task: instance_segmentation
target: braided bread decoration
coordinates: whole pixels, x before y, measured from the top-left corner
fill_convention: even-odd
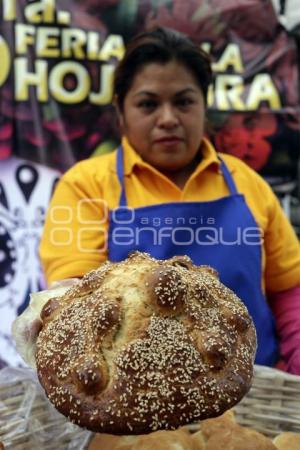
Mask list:
[[[250,388],[256,345],[256,333],[251,319],[245,307],[233,292],[220,283],[216,272],[208,266],[195,266],[187,256],[174,257],[165,261],[155,259],[144,253],[135,252],[124,261],[117,263],[106,262],[96,270],[89,272],[63,295],[49,300],[42,309],[41,316],[43,325],[37,340],[36,362],[39,380],[50,400],[58,410],[77,424],[93,431],[114,434],[142,434],[161,429],[175,429],[186,423],[219,415],[237,403]]]

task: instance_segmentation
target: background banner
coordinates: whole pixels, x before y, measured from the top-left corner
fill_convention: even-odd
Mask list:
[[[212,56],[214,79],[209,91],[208,112],[211,125],[208,131],[218,150],[236,155],[264,176],[293,180],[297,178],[300,144],[299,59],[295,37],[285,29],[278,19],[271,0],[188,0],[15,0],[0,0],[0,318],[0,358],[11,364],[18,363],[10,339],[10,325],[14,317],[25,307],[30,291],[41,289],[43,285],[37,250],[45,213],[55,182],[61,174],[79,160],[110,151],[120,142],[115,114],[111,105],[114,68],[123,55],[126,43],[131,36],[155,24],[174,28],[185,33]]]

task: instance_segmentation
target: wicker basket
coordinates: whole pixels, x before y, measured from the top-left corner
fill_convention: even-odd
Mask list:
[[[78,427],[67,421],[64,416],[57,412],[46,398],[36,379],[34,372],[28,369],[4,369],[0,374],[0,441],[4,442],[5,450],[85,450],[93,434]],[[292,431],[300,434],[300,377],[287,374],[283,372],[262,366],[255,366],[255,374],[251,390],[235,408],[237,422],[243,425],[251,427],[271,437],[286,431]],[[201,426],[200,422],[186,427],[192,432],[198,431]]]
[[[46,397],[38,382],[35,372],[30,369],[23,369],[5,368],[0,373],[0,439],[4,444],[6,450],[85,450],[92,433],[82,429],[70,422],[53,407]]]
[[[278,370],[263,366],[255,366],[255,374],[251,390],[234,409],[236,413],[236,419],[240,424],[254,428],[266,435],[272,437],[277,435],[284,431],[294,432],[300,434],[300,376],[291,375]]]

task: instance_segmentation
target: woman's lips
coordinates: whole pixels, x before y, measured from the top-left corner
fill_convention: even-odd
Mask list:
[[[183,139],[176,137],[165,137],[167,138],[163,138],[155,140],[154,142],[159,144],[162,145],[169,146],[177,144],[183,141]]]

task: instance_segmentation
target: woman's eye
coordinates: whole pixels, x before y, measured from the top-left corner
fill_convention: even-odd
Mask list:
[[[140,102],[139,101],[138,107],[146,109],[151,109],[155,108],[156,104],[156,102],[151,100],[144,100]]]
[[[176,103],[178,106],[185,107],[191,105],[193,102],[193,100],[189,98],[181,98],[176,101]]]

